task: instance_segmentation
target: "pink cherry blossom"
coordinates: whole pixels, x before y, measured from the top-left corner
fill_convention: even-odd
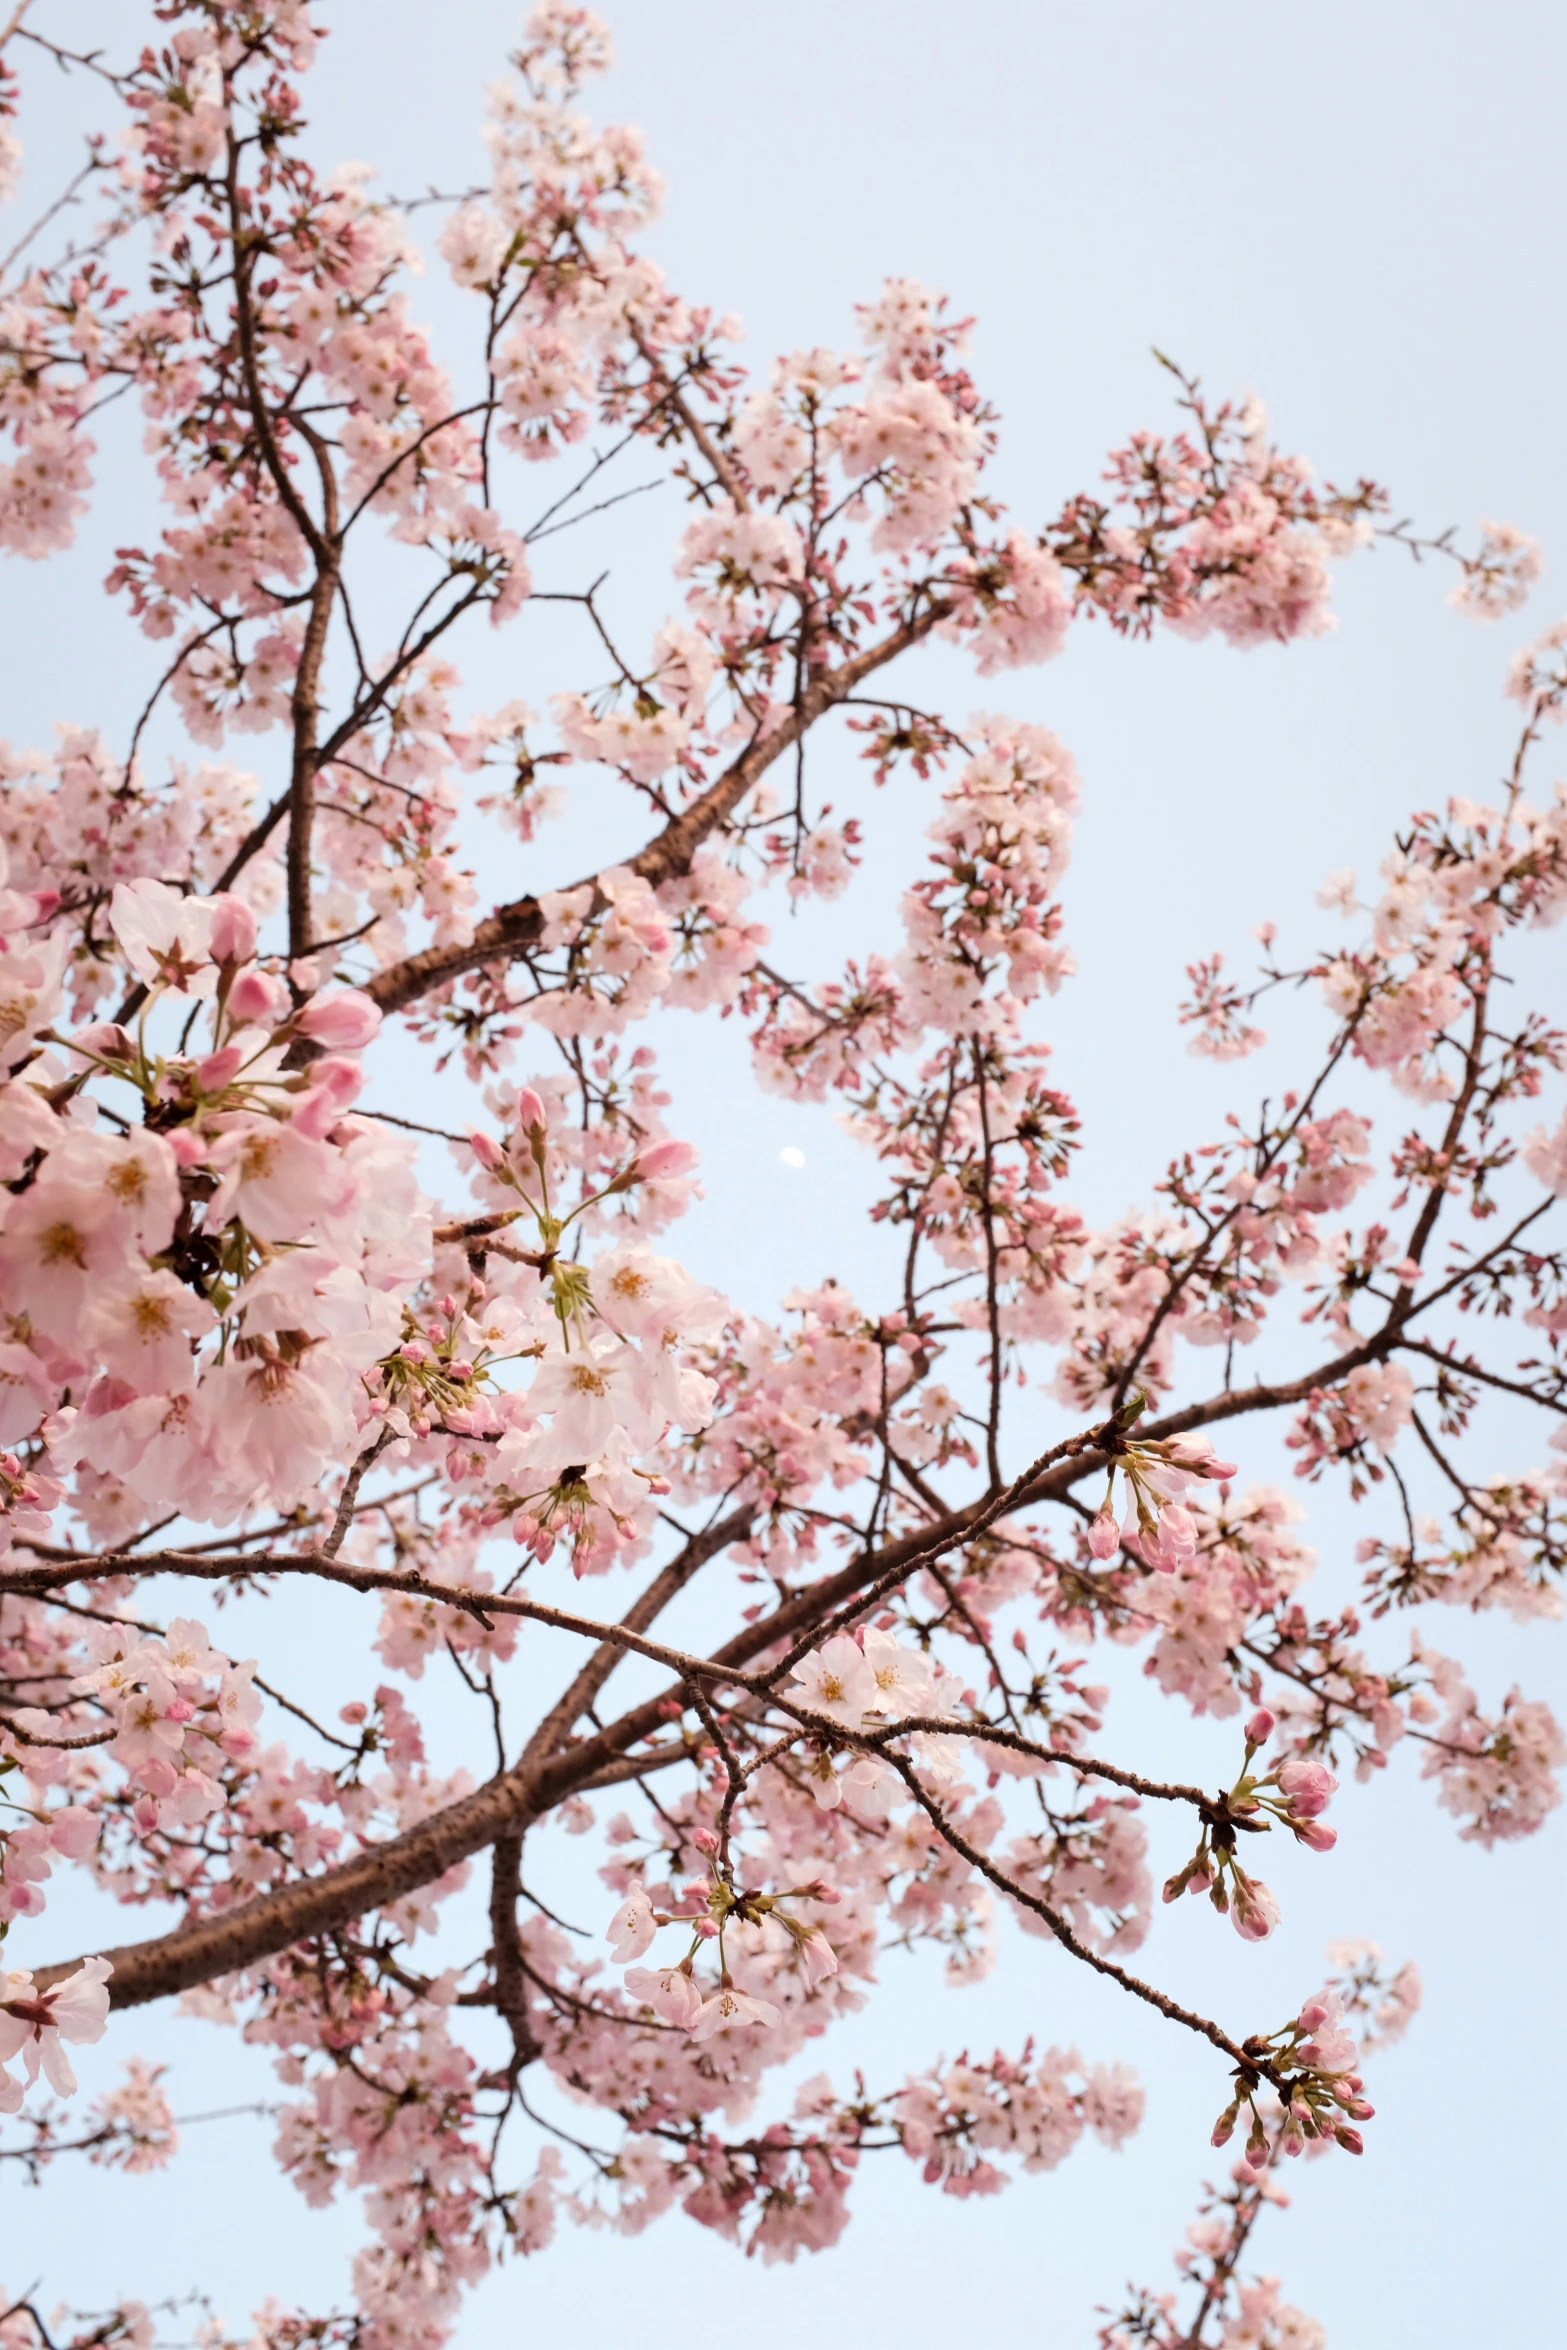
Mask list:
[[[688,2027],[691,2039],[697,2042],[753,2027],[771,2027],[779,2022],[779,2010],[770,2003],[725,1986],[703,2001]]]
[[[857,305],[848,348],[806,343],[757,364],[733,317],[651,258],[660,182],[638,134],[591,111],[609,37],[578,0],[542,0],[488,100],[480,181],[409,205],[323,146],[309,83],[329,0],[154,9],[124,52],[58,60],[89,112],[92,205],[36,224],[0,316],[0,550],[41,562],[83,521],[103,405],[126,401],[109,594],[131,628],[136,740],[109,726],[94,622],[81,711],[42,753],[0,747],[0,1817],[2,2154],[149,2169],[174,2155],[173,2099],[144,2062],[68,2125],[31,2092],[74,2090],[64,2048],[172,1988],[276,2067],[275,2160],[311,2205],[345,2196],[360,2234],[339,2312],[262,2311],[256,2350],[352,2334],[363,2350],[443,2350],[488,2268],[579,2223],[636,2234],[675,2207],[769,2262],[836,2244],[872,2151],[962,2201],[1134,2131],[1143,2093],[1125,2067],[1057,2045],[986,2052],[963,2025],[877,2069],[890,1952],[958,1991],[1006,1965],[1043,2013],[1063,1966],[1148,1991],[1230,2098],[1213,2135],[1244,2150],[1187,2234],[1178,2289],[1107,2315],[1104,2350],[1314,2350],[1318,2331],[1241,2259],[1287,2155],[1362,2148],[1361,2052],[1405,2027],[1419,1982],[1360,1944],[1282,2028],[1255,1955],[1206,1993],[1217,1909],[1247,1942],[1298,1937],[1261,1877],[1332,1852],[1338,1777],[1419,1783],[1473,1845],[1530,1838],[1558,1805],[1567,1741],[1546,1704],[1426,1636],[1501,1607],[1530,1642],[1560,1608],[1563,1050],[1529,950],[1567,912],[1567,801],[1539,747],[1567,706],[1567,622],[1518,653],[1482,768],[1401,824],[1373,882],[1331,877],[1332,937],[1265,920],[1252,973],[1192,937],[1186,1022],[1204,1081],[1163,1085],[1171,1154],[1125,1202],[1092,1181],[1051,999],[1108,967],[1082,950],[1074,828],[1117,787],[1039,721],[943,699],[943,681],[1098,650],[1126,696],[1146,638],[1282,650],[1329,628],[1335,566],[1377,535],[1447,566],[1471,617],[1515,611],[1540,562],[1521,529],[1431,535],[1353,471],[1327,484],[1243,401],[1163,364],[1167,407],[1027,522],[1001,503],[1003,432],[960,304],[903,275]],[[886,1248],[790,1264],[786,1228],[704,1142],[758,1274],[742,1298],[717,1289],[689,1130],[744,1126],[749,1071],[807,1225],[835,1233],[855,1190],[806,1130],[830,1111]],[[1117,986],[1094,1015],[1097,1050],[1134,1107],[1160,1053],[1160,1012]],[[1173,824],[1166,896],[1202,913],[1227,845],[1198,806]],[[534,697],[474,708],[465,649],[505,622]],[[43,1970],[85,1888],[130,1912],[105,1958]],[[656,483],[611,592],[589,540]],[[1305,1504],[1362,1513],[1319,1587]],[[1129,1753],[1108,1660],[1136,1655],[1151,1687]],[[59,2332],[150,2343],[153,2316],[127,2301]],[[1166,1997],[1153,1888],[1192,1947]],[[607,1942],[576,1930],[585,1852],[603,1884]],[[1281,1067],[1214,1107],[1231,1062],[1266,1052]],[[816,2040],[846,2053],[840,2084],[796,2062]],[[703,1024],[695,1053],[660,1054],[675,1018]],[[1282,1435],[1293,1492],[1254,1476]],[[443,265],[439,334],[416,269]],[[1160,1742],[1160,1699],[1201,1719]]]
[[[612,1919],[608,1931],[613,1956],[618,1963],[625,1964],[640,1958],[652,1945],[657,1930],[651,1904],[642,1888],[636,1886]]]
[[[875,1668],[849,1634],[837,1634],[793,1669],[792,1679],[800,1704],[848,1728],[858,1728],[871,1707],[878,1703],[879,1693]]]
[[[49,2085],[63,2096],[73,2093],[77,2085],[63,2043],[92,2044],[102,2038],[107,2027],[109,1995],[105,1986],[113,1968],[108,1960],[91,1956],[59,1984],[45,1991],[34,1990],[32,1975],[25,1971],[0,1972],[0,2065],[20,2055],[26,2080],[32,2082],[41,2070]]]

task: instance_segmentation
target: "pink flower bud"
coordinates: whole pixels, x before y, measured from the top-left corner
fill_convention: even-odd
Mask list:
[[[1231,2108],[1222,2113],[1215,2123],[1211,2136],[1211,2144],[1215,2147],[1221,2147],[1227,2144],[1233,2133],[1236,2117],[1235,2110]]]
[[[369,1708],[363,1701],[353,1701],[339,1709],[339,1719],[350,1726],[357,1726],[367,1718]]]
[[[532,1087],[524,1086],[518,1092],[516,1104],[516,1117],[518,1125],[525,1134],[531,1134],[534,1129],[543,1129],[547,1123],[545,1107],[540,1097]]]
[[[719,1839],[713,1831],[705,1828],[699,1828],[693,1832],[691,1841],[698,1849],[711,1855],[719,1851]]]
[[[629,1182],[641,1182],[665,1179],[685,1174],[695,1166],[698,1154],[693,1146],[687,1142],[671,1138],[653,1144],[644,1152],[640,1153],[626,1175]]]
[[[470,1146],[480,1166],[493,1174],[506,1164],[504,1154],[493,1138],[481,1130],[474,1130],[469,1136]]]
[[[1280,1913],[1276,1899],[1263,1881],[1249,1879],[1237,1867],[1233,1872],[1235,1879],[1235,1899],[1231,1920],[1240,1936],[1247,1941],[1260,1941],[1269,1937],[1278,1922]]]
[[[192,1168],[203,1163],[207,1155],[208,1144],[189,1126],[173,1128],[165,1137],[179,1166],[183,1168]]]
[[[290,1001],[287,987],[280,979],[251,967],[239,973],[229,991],[226,1007],[230,1019],[240,1025],[274,1026],[286,1016]]]
[[[210,950],[213,960],[220,964],[235,966],[250,961],[256,952],[257,928],[255,917],[249,906],[231,894],[225,893],[214,898]]]
[[[117,1023],[101,1022],[87,1025],[75,1031],[71,1042],[85,1052],[104,1060],[131,1059],[135,1049],[127,1031]]]
[[[1089,1530],[1088,1545],[1091,1555],[1097,1559],[1103,1560],[1112,1557],[1119,1547],[1120,1537],[1116,1522],[1112,1514],[1107,1509],[1101,1511],[1094,1520]]]
[[[372,1000],[360,990],[344,987],[327,989],[312,997],[296,1015],[296,1027],[306,1036],[334,1051],[353,1051],[368,1043],[381,1026],[381,1013]]]
[[[1341,2124],[1335,2127],[1334,2135],[1339,2145],[1352,2154],[1359,2155],[1364,2152],[1364,2142],[1360,2132],[1350,2126]]]
[[[1276,1717],[1267,1707],[1260,1707],[1252,1715],[1245,1726],[1245,1736],[1248,1743],[1257,1746],[1264,1744],[1272,1734],[1276,1726]]]
[[[1313,1851],[1326,1852],[1334,1848],[1337,1841],[1337,1830],[1330,1824],[1320,1820],[1313,1820],[1291,1822],[1296,1839]]]
[[[195,1071],[197,1082],[203,1092],[214,1093],[222,1091],[239,1071],[246,1057],[243,1048],[230,1045],[210,1054],[197,1062]]]
[[[1321,1761],[1292,1758],[1279,1766],[1276,1776],[1278,1785],[1288,1801],[1290,1810],[1297,1819],[1312,1819],[1325,1810],[1338,1785],[1335,1774]]]

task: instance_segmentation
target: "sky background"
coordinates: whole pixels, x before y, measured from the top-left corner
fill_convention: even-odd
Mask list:
[[[1057,664],[979,687],[953,655],[926,656],[921,689],[952,711],[1000,707],[1054,726],[1078,757],[1085,795],[1066,909],[1081,976],[1047,1011],[1057,1079],[1084,1108],[1088,1143],[1069,1196],[1099,1221],[1146,1197],[1166,1157],[1298,1070],[1286,1048],[1319,1032],[1310,1007],[1283,1006],[1275,1059],[1224,1072],[1187,1058],[1173,1014],[1185,963],[1217,947],[1244,968],[1252,923],[1272,917],[1299,958],[1335,933],[1313,895],[1332,867],[1372,873],[1408,809],[1492,792],[1514,731],[1498,691],[1511,650],[1561,611],[1567,496],[1560,460],[1563,15],[1536,5],[1089,5],[791,0],[788,8],[626,0],[611,13],[619,60],[596,108],[642,126],[670,191],[651,249],[681,292],[744,318],[749,356],[852,337],[852,307],[890,274],[917,274],[977,317],[973,369],[1005,420],[995,485],[1025,522],[1095,481],[1105,449],[1171,416],[1153,344],[1224,392],[1261,394],[1281,439],[1333,479],[1372,474],[1425,530],[1508,518],[1543,539],[1548,577],[1518,621],[1480,631],[1447,612],[1448,575],[1387,548],[1339,572],[1337,633],[1285,652],[1123,643],[1084,627]],[[1549,2339],[1560,2316],[1562,1815],[1532,1845],[1488,1855],[1460,1843],[1405,1752],[1384,1784],[1340,1797],[1333,1858],[1281,1853],[1271,1872],[1286,1924],[1264,1950],[1246,1950],[1196,1903],[1160,1917],[1139,1965],[1244,2028],[1281,2021],[1316,1980],[1328,1936],[1361,1933],[1423,1966],[1428,2006],[1402,2047],[1376,2060],[1370,2153],[1292,2176],[1297,2210],[1264,2224],[1254,2254],[1345,2350],[1467,2350],[1475,2341]],[[1082,2345],[1128,2276],[1165,2284],[1224,2088],[1211,2057],[1038,1943],[1011,1935],[987,1984],[949,1993],[932,1967],[894,1958],[884,1992],[805,2064],[889,2085],[936,2053],[1053,2041],[1136,2063],[1150,2091],[1146,2127],[1118,2157],[1095,2148],[983,2205],[932,2196],[897,2155],[867,2163],[840,2248],[764,2274],[677,2214],[638,2242],[566,2232],[546,2256],[490,2278],[460,2323],[463,2350],[534,2339],[600,2350],[720,2323],[767,2350],[819,2333],[874,2349],[971,2332],[999,2350]],[[316,2305],[341,2296],[355,2213],[310,2214],[264,2159],[265,2123],[207,2123],[167,2178],[124,2183],[61,2168],[36,2196],[0,2180],[0,2281],[90,2300],[204,2284],[233,2325],[269,2290]],[[739,1037],[695,1022],[660,1040],[680,1131],[701,1144],[709,1198],[670,1241],[695,1272],[759,1309],[830,1270],[874,1303],[883,1262],[863,1219],[870,1172],[830,1116],[746,1092]],[[307,89],[318,161],[364,158],[401,194],[475,177],[482,88],[520,34],[521,13],[480,0],[349,0]],[[105,423],[101,496],[75,556],[0,578],[9,657],[4,732],[34,742],[65,716],[124,740],[157,658],[95,595],[114,545],[150,529],[129,417]],[[849,896],[792,922],[774,900],[775,956],[809,972],[894,940],[895,900],[916,868],[930,795],[900,783],[868,804],[868,864]],[[264,2057],[157,2009],[123,2020],[80,2070],[92,2090],[133,2046],[171,2062],[182,2113],[270,2094]],[[1118,1667],[1112,1752],[1180,1775],[1227,1771],[1235,1737],[1149,1698],[1132,1661]],[[674,602],[660,579],[680,514],[649,498],[568,562],[613,561],[615,608],[645,638]],[[464,654],[475,708],[592,680],[566,637],[531,621]],[[1556,1630],[1429,1620],[1493,1705],[1514,1679],[1565,1704]],[[332,1602],[222,1636],[288,1661],[299,1693],[337,1702],[354,1619]],[[636,844],[589,792],[500,885],[558,884]],[[31,189],[62,177],[86,93],[26,59]],[[1351,1588],[1358,1518],[1313,1494],[1322,1601]],[[69,42],[125,39],[140,9],[39,0],[34,21]],[[579,1844],[540,1855],[567,1914],[597,1929],[606,1903]],[[462,313],[437,270],[414,293],[454,362]],[[1529,956],[1537,1001],[1567,1011],[1559,933]],[[48,1957],[104,1931],[66,1898],[45,1921]],[[1242,1474],[1283,1473],[1277,1445],[1258,1435]],[[1013,1428],[1019,1458],[1051,1420],[1041,1400]],[[398,1107],[415,1067],[392,1061],[381,1103]]]

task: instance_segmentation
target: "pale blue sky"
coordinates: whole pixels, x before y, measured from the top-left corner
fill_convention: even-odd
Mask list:
[[[1374,474],[1425,527],[1494,514],[1537,532],[1555,562],[1519,625],[1478,632],[1444,610],[1448,580],[1385,551],[1340,573],[1340,632],[1284,654],[1122,644],[1087,629],[1054,667],[976,688],[953,658],[929,657],[929,692],[1048,721],[1076,751],[1086,788],[1067,916],[1083,975],[1049,1012],[1059,1077],[1088,1112],[1089,1147],[1072,1196],[1101,1218],[1145,1196],[1168,1150],[1207,1135],[1281,1069],[1220,1073],[1186,1059],[1172,1014],[1183,964],[1216,946],[1243,960],[1251,923],[1270,915],[1306,949],[1323,933],[1312,895],[1329,867],[1374,868],[1397,819],[1454,791],[1486,796],[1509,743],[1499,684],[1511,646],[1567,603],[1567,502],[1560,459],[1563,15],[1547,5],[1092,5],[791,0],[789,7],[623,0],[606,109],[643,126],[670,193],[652,248],[681,290],[745,318],[751,355],[849,336],[851,306],[893,272],[921,275],[978,317],[974,367],[1006,419],[999,485],[1025,520],[1092,482],[1105,447],[1167,414],[1153,343],[1224,391],[1252,389],[1327,475]],[[1147,1970],[1233,2019],[1278,2021],[1313,1980],[1328,1935],[1366,1933],[1425,1969],[1429,2006],[1402,2049],[1377,2062],[1370,2154],[1313,2169],[1255,2251],[1343,2350],[1468,2350],[1476,2341],[1549,2339],[1559,2322],[1561,1817],[1535,1846],[1487,1856],[1459,1843],[1404,1756],[1386,1785],[1342,1798],[1334,1857],[1280,1856],[1285,1928],[1265,1950],[1246,1951],[1193,1904],[1158,1921]],[[990,1983],[958,1995],[911,1962],[820,2061],[884,2081],[936,2051],[1063,2039],[1137,2063],[1151,2091],[1146,2130],[1119,2158],[1094,2149],[982,2206],[934,2198],[895,2156],[867,2166],[838,2252],[764,2275],[677,2216],[634,2244],[580,2234],[481,2290],[458,2332],[464,2350],[530,2339],[591,2350],[669,2343],[716,2323],[769,2350],[810,2330],[872,2350],[980,2333],[997,2350],[1082,2345],[1128,2275],[1164,2285],[1222,2088],[1210,2059],[1036,1943],[1011,1940]],[[351,2220],[311,2215],[265,2164],[250,2124],[200,2130],[171,2178],[126,2184],[61,2174],[37,2197],[1,2180],[0,2281],[92,2296],[206,2283],[233,2324],[269,2289],[319,2302],[339,2291]],[[703,1027],[670,1037],[678,1129],[703,1144],[710,1199],[674,1242],[695,1271],[759,1305],[829,1269],[874,1296],[878,1259],[863,1222],[866,1167],[826,1114],[739,1096],[736,1039]],[[488,0],[350,0],[309,87],[321,158],[365,157],[400,191],[473,175],[480,94],[522,19]],[[123,735],[152,663],[93,591],[137,507],[130,431],[76,559],[0,578],[12,658],[3,731],[36,741],[59,714]],[[902,787],[876,801],[868,870],[850,898],[774,931],[799,969],[892,940],[892,903],[912,870],[928,806]],[[170,2055],[185,2112],[267,2091],[265,2067],[158,2011],[117,2024],[108,2047]],[[1557,1633],[1436,1620],[1429,1636],[1465,1656],[1492,1701],[1517,1677],[1567,1710]],[[1232,1747],[1120,1673],[1115,1752],[1216,1776]],[[576,683],[517,629],[473,648],[477,705]],[[669,599],[637,600],[676,527],[667,507],[606,542],[648,631]],[[568,878],[622,846],[581,816],[541,848],[525,880]],[[135,15],[121,0],[38,0],[37,21],[69,38],[108,37]],[[1315,1510],[1324,1589],[1348,1589],[1358,1518]],[[576,1846],[558,1864],[586,1923],[603,1907]],[[1532,967],[1559,1016],[1566,1004],[1559,937]],[[57,140],[75,100],[30,66]],[[298,1669],[328,1694],[336,1630]],[[418,299],[444,323],[454,306],[433,275]],[[1280,1456],[1260,1439],[1246,1473],[1275,1474]],[[74,1941],[62,1904],[47,1955]]]

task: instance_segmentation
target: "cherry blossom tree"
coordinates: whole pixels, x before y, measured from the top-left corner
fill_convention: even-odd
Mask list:
[[[1201,1897],[1249,1943],[1278,1932],[1294,1870],[1332,1852],[1336,1770],[1374,1777],[1402,1745],[1467,1840],[1526,1837],[1557,1803],[1562,1732],[1522,1690],[1484,1698],[1426,1623],[1556,1614],[1567,1536],[1563,1036],[1506,985],[1514,940],[1567,907],[1567,795],[1531,775],[1567,697],[1567,624],[1516,657],[1499,790],[1410,817],[1372,890],[1323,876],[1337,946],[1289,955],[1269,930],[1255,981],[1192,966],[1191,1049],[1241,1060],[1270,991],[1305,990],[1321,1017],[1316,1061],[1175,1158],[1139,1213],[1103,1223],[1071,1185],[1079,1121],[1051,1077],[1046,1003],[1074,972],[1060,901],[1080,783],[1070,750],[1040,725],[928,709],[908,657],[939,638],[986,679],[1066,652],[1074,628],[1283,644],[1327,628],[1333,564],[1380,539],[1452,563],[1453,603],[1480,619],[1516,610],[1540,565],[1518,530],[1419,537],[1370,480],[1320,488],[1263,417],[1165,364],[1171,411],[1039,528],[1009,520],[983,481],[999,432],[943,299],[900,279],[865,301],[850,348],[802,348],[748,375],[730,321],[675,294],[638,246],[659,194],[636,135],[581,111],[609,40],[585,8],[545,0],[489,104],[487,183],[413,206],[314,161],[299,92],[324,28],[308,0],[158,0],[139,56],[70,56],[16,9],[3,100],[50,58],[93,83],[105,117],[63,209],[21,237],[0,309],[0,545],[29,561],[67,547],[92,491],[96,412],[128,395],[166,512],[105,583],[148,647],[146,708],[118,747],[73,711],[52,756],[6,754],[0,829],[0,1934],[0,2160],[159,2166],[176,2155],[176,2115],[123,2010],[178,1996],[273,2051],[284,2094],[275,2155],[309,2202],[362,2192],[367,2234],[344,2311],[261,2310],[248,2342],[436,2350],[491,2263],[541,2251],[564,2220],[635,2232],[674,2207],[770,2261],[837,2242],[862,2158],[899,2149],[944,2194],[979,2195],[1137,2128],[1143,2094],[1114,2057],[1032,2045],[882,2080],[776,2077],[874,1992],[887,1943],[934,1945],[955,1982],[985,1971],[1003,1918],[1043,1945],[1008,1963],[1089,1968],[1212,2050],[1216,2143],[1240,2154],[1191,2230],[1178,2287],[1107,2318],[1105,2348],[1307,2344],[1321,2333],[1244,2263],[1287,2156],[1363,2152],[1364,2053],[1408,2022],[1419,1977],[1347,1944],[1285,2022],[1199,2013],[1133,1969],[1155,1898]],[[811,1263],[763,1321],[662,1250],[698,1179],[649,1037],[676,1010],[744,1028],[759,1087],[838,1109],[867,1154],[901,1276],[868,1300]],[[878,785],[928,811],[930,849],[882,946],[820,973],[775,958],[761,905],[839,896],[877,846]],[[1131,1648],[1175,1707],[1235,1724],[1228,1786],[1152,1777],[1111,1759],[1094,1656]],[[287,1595],[364,1611],[331,1720],[290,1694],[290,1641],[243,1659],[222,1644],[221,1603]],[[655,478],[671,487],[673,586],[628,640],[571,534]],[[1300,1479],[1365,1503],[1361,1603],[1314,1614],[1300,1504],[1246,1466],[1265,1425],[1285,1428]],[[554,604],[576,656],[547,710],[468,708],[454,660],[466,624],[526,632]],[[546,1821],[601,1838],[602,1940],[569,1935],[523,1865]],[[129,1908],[174,1902],[177,1926],[61,1959],[41,1923],[57,1869]],[[153,2341],[142,2303],[56,2320],[0,2291],[0,2343]],[[642,844],[598,871],[550,865],[549,818],[583,792]],[[467,343],[438,360],[409,285],[425,225],[472,318]],[[425,1673],[450,1675],[472,1711],[468,1764],[434,1768],[418,1708]],[[810,748],[835,732],[863,755],[860,815],[821,803]],[[68,2045],[124,2036],[125,2086],[80,2111]],[[468,1119],[435,1129],[409,1069],[462,1076]],[[231,736],[282,744],[275,789],[226,760]],[[386,577],[417,581],[392,637],[374,638]],[[1485,1470],[1498,1423],[1529,1466]],[[146,748],[177,715],[189,760]]]

